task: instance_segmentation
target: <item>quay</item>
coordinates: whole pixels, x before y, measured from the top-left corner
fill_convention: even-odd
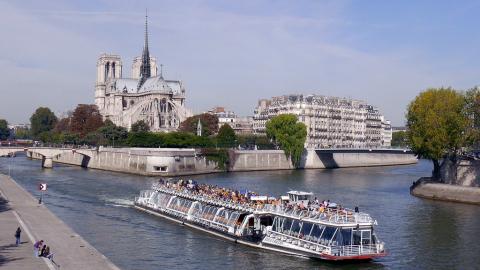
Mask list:
[[[0,156],[12,155],[17,152],[25,152],[27,157],[42,160],[42,167],[51,169],[54,163],[60,163],[87,168],[149,176],[162,176],[166,177],[224,172],[284,170],[291,170],[296,169],[282,150],[236,150],[232,149],[228,151],[229,160],[228,165],[221,169],[218,163],[202,154],[201,149],[185,148],[114,148],[100,147],[96,149],[80,148],[82,149],[62,148],[34,147],[27,148],[0,147]],[[298,169],[327,169],[357,167],[401,165],[413,164],[417,162],[417,158],[411,151],[402,149],[309,149],[304,152]]]
[[[0,174],[0,223],[0,268],[5,269],[61,269],[76,270],[103,269],[120,270],[112,262],[92,246],[56,216],[44,204],[38,204],[38,200],[7,175]],[[33,253],[33,243],[40,239],[44,240],[54,255],[55,264],[45,258],[34,258]],[[22,243],[16,248],[14,234],[17,227],[22,227]]]

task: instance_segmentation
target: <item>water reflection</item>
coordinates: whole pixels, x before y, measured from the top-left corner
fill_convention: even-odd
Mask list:
[[[138,176],[57,165],[51,170],[40,170],[40,162],[18,157],[11,159],[0,159],[0,172],[8,173],[9,166],[13,177],[30,192],[36,194],[36,184],[41,181],[48,183],[49,191],[45,199],[47,206],[77,232],[120,267],[127,269],[281,269],[289,268],[302,269],[433,269],[448,268],[467,269],[480,264],[478,248],[480,241],[480,207],[475,206],[422,200],[409,195],[408,186],[419,177],[429,174],[432,166],[425,160],[416,165],[407,166],[321,170],[257,172],[205,175],[193,177],[199,181],[242,190],[249,189],[276,196],[293,189],[313,191],[319,199],[330,199],[348,207],[359,206],[361,210],[369,212],[378,222],[377,233],[386,244],[389,255],[373,263],[353,264],[335,264],[284,255],[272,252],[255,249],[232,243],[151,215],[140,212],[130,207],[139,190],[148,188],[155,179]]]

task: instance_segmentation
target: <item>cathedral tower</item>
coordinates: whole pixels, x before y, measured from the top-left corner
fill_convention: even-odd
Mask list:
[[[95,90],[95,103],[100,111],[104,109],[105,105],[104,102],[105,98],[106,82],[113,79],[122,78],[122,64],[120,56],[116,55],[106,54],[104,53],[98,58],[97,63],[97,72]]]

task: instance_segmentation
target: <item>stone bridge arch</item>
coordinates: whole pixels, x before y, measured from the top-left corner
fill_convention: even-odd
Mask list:
[[[36,147],[32,147],[27,149],[27,156],[31,157],[35,154],[42,157],[42,168],[53,168],[53,159],[61,155],[70,153],[75,154],[79,154],[83,156],[81,166],[83,167],[87,167],[90,160],[92,156],[92,150],[83,149],[65,148],[52,148]]]

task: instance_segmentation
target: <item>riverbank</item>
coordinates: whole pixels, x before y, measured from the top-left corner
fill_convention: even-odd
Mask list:
[[[410,189],[410,193],[414,196],[427,199],[446,201],[464,203],[480,205],[480,187],[470,187],[447,184],[440,183],[431,181],[430,178],[423,177],[419,179],[412,185]]]
[[[87,242],[62,221],[58,218],[43,204],[38,204],[38,200],[28,192],[17,184],[13,179],[6,175],[0,174],[0,188],[1,196],[9,202],[1,213],[4,218],[0,219],[0,229],[3,240],[6,233],[6,239],[14,240],[13,234],[16,228],[21,225],[23,232],[23,241],[21,247],[29,251],[29,255],[23,254],[18,255],[6,260],[6,264],[2,266],[7,266],[11,269],[52,269],[87,269],[105,269],[120,270],[112,262]],[[46,259],[40,258],[33,258],[33,243],[40,239],[44,240],[54,255],[54,260],[56,265]],[[24,263],[23,268],[17,267],[16,263]],[[38,261],[43,264],[42,259],[46,264],[42,265],[47,267],[38,266]],[[29,242],[24,240],[29,239]],[[15,217],[16,221],[12,218]]]

